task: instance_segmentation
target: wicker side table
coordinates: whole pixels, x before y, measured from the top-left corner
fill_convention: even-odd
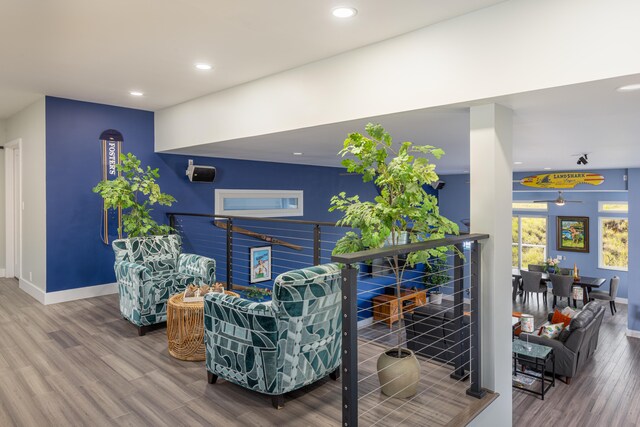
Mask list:
[[[168,348],[170,355],[178,359],[188,361],[201,361],[205,360],[204,328],[204,302],[191,302],[187,303],[183,301],[184,294],[180,293],[169,298],[167,306],[167,328]],[[239,296],[236,292],[224,291],[227,295]]]

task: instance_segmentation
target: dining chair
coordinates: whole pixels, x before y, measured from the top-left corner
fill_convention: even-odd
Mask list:
[[[515,301],[518,294],[520,283],[520,278],[518,277],[512,277],[512,300]]]
[[[545,271],[545,267],[544,265],[530,264],[528,266],[528,271],[533,272],[543,272]]]
[[[552,285],[553,303],[552,308],[556,306],[557,302],[557,298],[567,298],[567,302],[568,306],[571,306],[571,298],[572,286],[574,281],[572,276],[570,275],[548,274]]]
[[[617,295],[618,286],[620,280],[618,276],[613,276],[610,281],[610,287],[609,291],[591,291],[588,296],[590,300],[598,299],[600,300],[609,301],[609,303],[612,315],[614,315],[617,310],[615,303],[615,299]]]
[[[524,303],[528,300],[531,293],[536,293],[538,305],[539,307],[539,294],[542,293],[543,295],[543,303],[546,304],[547,300],[547,288],[546,284],[541,283],[542,277],[542,272],[534,272],[522,270],[521,275],[523,281],[523,285]]]
[[[568,275],[572,276],[573,274],[573,269],[571,268],[560,268],[558,273],[561,275]]]

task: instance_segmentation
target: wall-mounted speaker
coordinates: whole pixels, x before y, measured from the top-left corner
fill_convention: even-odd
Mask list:
[[[214,182],[216,174],[216,168],[211,166],[194,165],[192,160],[189,160],[188,169],[187,167],[186,174],[191,182],[201,182],[210,183]]]

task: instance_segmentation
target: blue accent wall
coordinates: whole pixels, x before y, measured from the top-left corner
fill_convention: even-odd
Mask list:
[[[631,192],[627,193],[627,182],[623,179],[628,170],[622,169],[613,170],[590,170],[585,172],[601,173],[606,179],[600,186],[581,185],[575,188],[586,192],[565,192],[564,197],[568,200],[580,200],[584,203],[567,203],[563,208],[550,203],[548,212],[514,211],[518,214],[548,217],[548,240],[547,257],[554,257],[561,255],[566,258],[560,262],[562,267],[573,267],[574,263],[578,266],[581,275],[606,278],[607,282],[602,288],[608,290],[608,281],[614,274],[621,278],[617,297],[628,298],[629,283],[635,283],[627,272],[598,268],[599,217],[614,217],[625,216],[625,214],[606,214],[598,212],[598,201],[628,201],[632,204]],[[590,220],[590,253],[581,253],[556,250],[556,226],[557,216],[587,216]],[[457,222],[464,218],[470,218],[470,196],[469,175],[448,175],[443,177],[446,182],[445,188],[441,190],[439,195],[442,213],[450,219]],[[557,190],[549,190],[543,191],[523,186],[517,182],[513,183],[513,201],[527,201],[553,199],[558,196]],[[526,176],[550,172],[513,173],[515,182]],[[633,264],[632,249],[633,244],[630,244],[630,269]],[[510,292],[511,284],[505,284]],[[640,187],[636,196],[640,198]],[[589,192],[589,190],[598,190],[598,192]],[[640,294],[637,302],[640,304]],[[638,322],[640,327],[640,314]]]
[[[151,112],[51,97],[46,97],[47,223],[47,292],[52,292],[114,282],[113,264],[114,258],[111,247],[103,244],[100,237],[102,200],[90,190],[102,177],[100,133],[107,129],[116,129],[124,135],[123,153],[132,152],[146,165],[159,168],[160,176],[159,183],[163,191],[173,195],[178,200],[171,208],[157,207],[152,214],[156,219],[166,223],[165,211],[213,213],[214,188],[257,189],[288,189],[304,191],[304,219],[335,222],[340,216],[339,212],[328,213],[330,196],[343,191],[350,195],[359,194],[363,200],[371,200],[377,193],[372,183],[362,183],[360,176],[343,174],[344,169],[288,164],[199,157],[154,153],[154,116]],[[190,157],[196,164],[211,165],[218,169],[215,184],[190,183],[184,174]],[[341,142],[336,140],[336,153],[341,147]],[[323,254],[330,250],[323,248]]]

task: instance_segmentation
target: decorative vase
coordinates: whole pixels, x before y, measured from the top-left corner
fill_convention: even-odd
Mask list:
[[[417,386],[420,380],[420,365],[413,351],[404,348],[400,350],[401,357],[398,357],[398,348],[386,350],[378,359],[377,366],[378,376],[382,393],[389,397],[400,398],[408,398],[414,396],[417,391]]]
[[[429,302],[433,304],[441,304],[442,302],[442,293],[430,293],[429,296]]]

